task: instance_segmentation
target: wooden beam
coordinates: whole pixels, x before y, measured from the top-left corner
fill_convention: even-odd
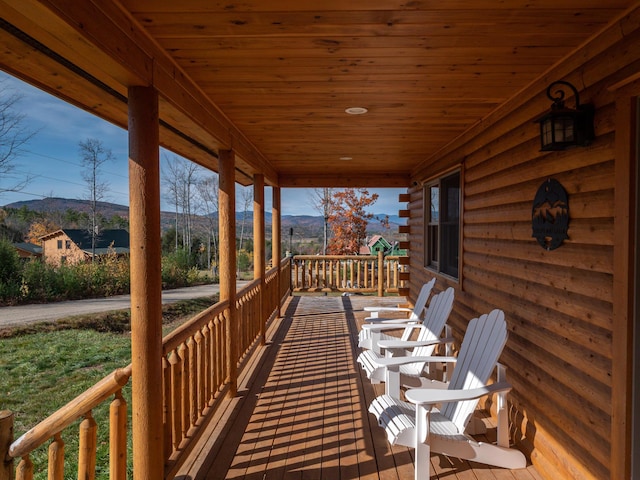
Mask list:
[[[254,259],[254,280],[259,279],[261,284],[260,289],[260,330],[261,344],[266,345],[266,316],[264,310],[265,298],[264,300],[265,288],[265,213],[264,190],[264,176],[260,174],[254,175],[253,206],[253,237]]]
[[[640,93],[640,82],[635,82],[619,92],[616,99],[615,190],[614,250],[613,305],[612,343],[615,347],[612,352],[611,431],[611,478],[631,478],[632,440],[633,394],[634,305],[637,295],[635,283],[635,247],[637,243],[634,232],[638,221],[636,211],[637,145],[637,97]]]
[[[409,186],[409,176],[404,174],[372,175],[365,172],[355,173],[351,175],[344,172],[342,174],[324,175],[294,175],[284,174],[279,176],[279,186],[283,188],[291,187],[310,188],[320,188],[324,187],[341,188],[353,187],[374,188],[394,187],[401,188]]]
[[[272,189],[272,265],[277,269],[276,280],[277,285],[280,286],[281,249],[281,188],[273,186]],[[281,317],[280,301],[278,301],[277,312],[277,316]],[[276,290],[280,291],[279,287]]]
[[[235,156],[233,151],[224,150],[219,153],[219,225],[220,247],[220,301],[229,301],[229,315],[227,319],[226,337],[227,355],[226,363],[227,379],[229,383],[229,397],[237,395],[237,379],[238,375],[237,368],[238,350],[237,345],[239,333],[235,303],[236,299],[236,251],[235,186],[234,178],[235,172]]]
[[[2,455],[2,460],[0,464],[0,480],[10,480],[14,478],[14,462],[13,457],[9,456],[9,448],[14,439],[13,437],[14,417],[14,413],[8,410],[0,410],[0,455]]]
[[[136,478],[162,478],[164,473],[163,430],[162,382],[162,294],[160,232],[160,186],[158,100],[157,92],[149,87],[130,87],[129,92],[129,165],[130,224],[132,388],[132,411],[133,461]]]
[[[40,35],[39,39],[54,51],[60,51],[66,59],[79,68],[102,78],[101,72],[107,72],[122,85],[154,85],[161,96],[190,118],[196,125],[209,133],[223,148],[232,149],[257,172],[263,173],[273,184],[278,177],[269,162],[244,135],[211,101],[174,60],[151,39],[146,31],[114,1],[97,1],[89,0],[78,5],[72,0],[6,0],[11,5],[2,16],[9,22],[23,22],[25,18],[30,20],[29,32]],[[43,27],[36,29],[33,25],[36,18]],[[50,93],[56,95],[56,90],[47,88]]]

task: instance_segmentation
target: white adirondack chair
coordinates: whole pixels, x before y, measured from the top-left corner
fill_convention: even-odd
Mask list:
[[[413,308],[413,309],[402,307],[365,307],[365,311],[370,311],[373,315],[364,319],[368,325],[398,324],[402,323],[417,324],[422,324],[426,309],[426,305],[435,282],[435,277],[431,280],[424,284]],[[382,339],[387,339],[391,340],[395,339],[408,340],[413,332],[412,328],[405,328],[401,324],[402,333],[400,337],[390,334],[384,333],[382,329],[373,330],[369,327],[361,329],[359,333],[359,347],[365,349],[374,349],[377,353],[381,353],[377,346],[377,342]],[[403,318],[378,317],[379,313],[389,314],[393,313],[398,314],[409,311],[409,315]],[[398,327],[386,329],[389,331],[397,330]]]
[[[413,358],[430,356],[438,344],[449,344],[454,340],[450,337],[440,338],[453,306],[454,294],[454,289],[450,286],[448,289],[433,296],[426,313],[423,324],[406,326],[408,328],[419,329],[417,340],[379,340],[376,344],[384,349],[386,357],[395,357],[399,356]],[[371,382],[375,384],[386,380],[385,390],[387,394],[400,398],[400,383],[399,378],[393,377],[389,378],[386,373],[387,367],[380,363],[385,357],[376,350],[372,349],[363,351],[357,358],[357,362],[362,366]],[[402,368],[404,374],[414,376],[424,375],[427,362],[414,362]],[[368,327],[374,331],[381,329],[395,327],[387,324],[373,326],[363,325],[363,328]]]
[[[506,342],[507,334],[503,311],[496,310],[470,322],[458,355],[452,377],[447,389],[410,389],[405,393],[408,403],[385,394],[376,398],[369,407],[369,412],[375,415],[380,426],[384,428],[390,443],[415,448],[415,479],[424,480],[430,478],[430,451],[450,456],[505,468],[514,469],[526,467],[526,460],[521,451],[509,448],[506,394],[511,387],[504,379],[504,368],[498,368],[498,382],[486,385]],[[498,393],[498,438],[497,445],[477,441],[464,432],[481,396]],[[388,366],[404,360],[388,357]],[[441,409],[436,408],[436,404],[443,404]]]
[[[363,310],[372,314],[370,316],[365,318],[365,321],[376,321],[376,319],[380,318],[396,320],[405,320],[405,318],[395,318],[402,314],[407,316],[406,320],[420,320],[422,317],[423,311],[426,307],[430,294],[436,282],[436,278],[435,277],[423,285],[417,298],[413,308],[405,307],[377,306],[367,306]]]

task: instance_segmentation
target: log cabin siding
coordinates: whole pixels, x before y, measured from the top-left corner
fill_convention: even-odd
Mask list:
[[[511,395],[517,440],[545,478],[612,478],[612,437],[613,301],[616,160],[615,156],[616,112],[615,97],[609,87],[640,72],[638,12],[620,20],[621,35],[609,29],[602,34],[603,41],[588,43],[524,91],[499,118],[488,118],[459,142],[446,148],[430,163],[434,166],[416,172],[415,180],[423,184],[454,165],[462,163],[463,216],[460,278],[456,281],[440,275],[437,290],[453,285],[458,289],[451,325],[461,337],[469,319],[495,307],[504,309],[509,323],[510,337],[501,359],[509,368],[508,377],[514,388]],[[581,103],[594,103],[596,138],[590,147],[547,153],[539,152],[538,126],[533,121],[549,108],[550,102],[543,93],[547,84],[558,79],[567,79],[579,87]],[[531,220],[532,204],[537,188],[548,178],[555,178],[568,190],[570,214],[569,237],[559,249],[545,252],[532,237]],[[435,274],[424,266],[424,214],[422,186],[409,189],[412,295],[416,295],[418,286]]]

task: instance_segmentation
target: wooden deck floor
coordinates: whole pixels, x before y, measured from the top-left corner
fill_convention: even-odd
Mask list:
[[[197,451],[176,478],[182,480],[211,479],[251,479],[402,480],[414,478],[413,453],[411,449],[389,446],[383,431],[367,411],[368,404],[381,389],[372,387],[355,362],[358,351],[356,340],[358,328],[364,315],[363,306],[381,302],[381,298],[356,296],[344,297],[293,297],[287,306],[285,315],[272,330],[269,345],[255,362],[233,405],[216,420],[212,422]],[[432,479],[497,479],[540,480],[539,474],[532,468],[509,471],[432,454]],[[399,298],[385,298],[387,304],[396,304]]]

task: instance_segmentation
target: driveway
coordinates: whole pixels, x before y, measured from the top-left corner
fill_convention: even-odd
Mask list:
[[[130,295],[121,295],[112,297],[58,302],[46,304],[37,304],[16,306],[0,307],[0,328],[11,327],[46,321],[51,321],[70,316],[124,309],[130,308]],[[169,304],[182,300],[210,296],[219,292],[219,284],[213,284],[193,287],[188,287],[163,291],[162,296],[162,304]],[[239,282],[238,287],[239,288],[246,282]]]

